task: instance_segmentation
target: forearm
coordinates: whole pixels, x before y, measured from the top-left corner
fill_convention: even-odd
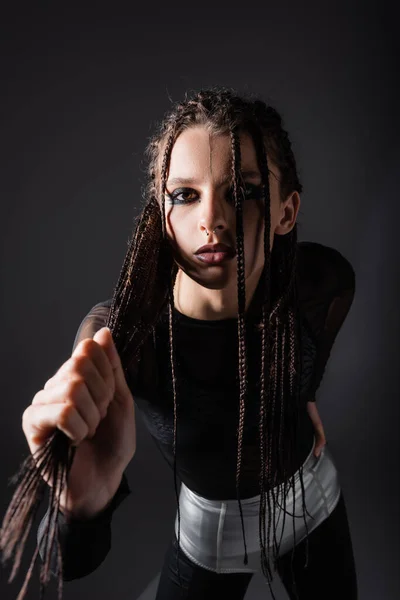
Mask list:
[[[57,521],[63,568],[63,579],[67,581],[85,576],[91,573],[104,561],[111,547],[111,522],[113,513],[122,501],[131,492],[125,474],[123,474],[120,484],[114,496],[104,509],[91,518],[82,519],[67,517],[59,510]],[[40,523],[38,530],[37,539],[40,557],[43,563],[44,552],[45,532],[48,521],[48,510]],[[50,568],[53,575],[57,575],[56,551],[54,546],[53,549]]]
[[[67,522],[64,515],[59,511],[57,522],[62,561],[63,580],[67,581],[86,576],[92,572],[104,561],[111,547],[111,520],[99,523],[93,520]],[[47,511],[39,526],[37,538],[40,557],[43,563],[44,557],[45,532],[48,522],[48,513]],[[55,544],[52,550],[50,566],[50,570],[55,577],[58,573]]]

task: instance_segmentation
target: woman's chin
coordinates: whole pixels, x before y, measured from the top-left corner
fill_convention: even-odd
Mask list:
[[[188,277],[203,287],[216,290],[223,289],[233,284],[236,285],[236,269],[232,270],[227,268],[224,266],[217,265],[215,266],[209,266],[200,272],[196,270],[192,269],[191,270],[180,268]]]

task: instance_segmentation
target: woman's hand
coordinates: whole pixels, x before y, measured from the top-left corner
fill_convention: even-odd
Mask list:
[[[61,493],[60,504],[63,511],[85,518],[101,510],[113,496],[120,482],[123,472],[136,452],[136,435],[134,401],[126,381],[121,362],[109,329],[101,328],[93,337],[81,340],[72,355],[46,383],[43,389],[37,393],[23,415],[23,430],[33,455],[57,428],[64,432],[77,447],[68,480],[68,486]],[[42,475],[47,483],[51,483],[50,475],[46,473]]]
[[[326,440],[323,426],[317,408],[316,403],[312,401],[307,401],[307,410],[310,417],[314,426],[316,442],[315,443],[314,453],[316,457],[318,457],[322,449],[326,444]]]

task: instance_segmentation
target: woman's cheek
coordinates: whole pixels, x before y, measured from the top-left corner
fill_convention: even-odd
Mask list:
[[[171,239],[176,241],[180,239],[180,233],[181,225],[178,218],[177,220],[177,214],[173,214],[174,210],[170,208],[168,212],[166,212],[166,225],[167,233],[170,238]]]
[[[174,253],[176,259],[186,261],[189,259],[193,258],[192,253],[192,247],[189,247],[188,243],[193,237],[181,227],[181,224],[174,226],[173,222],[168,230],[168,224],[167,226],[167,230],[170,243],[173,249]]]

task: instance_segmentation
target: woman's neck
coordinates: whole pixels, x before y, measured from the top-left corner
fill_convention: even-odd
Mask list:
[[[238,313],[237,290],[237,286],[236,281],[232,281],[227,287],[218,290],[205,288],[192,279],[179,268],[174,288],[174,304],[176,309],[183,314],[194,319],[205,320],[216,320],[228,318],[236,318]],[[253,274],[246,280],[246,311],[252,299],[260,278],[261,272]]]

